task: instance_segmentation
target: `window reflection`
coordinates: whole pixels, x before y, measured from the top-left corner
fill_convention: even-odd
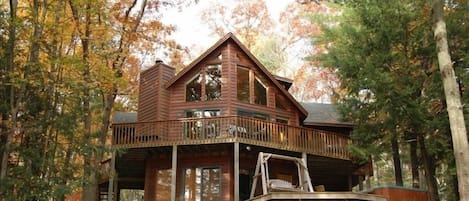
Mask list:
[[[200,74],[198,74],[192,78],[186,86],[186,101],[190,102],[191,101],[200,101],[201,99],[201,91],[202,89],[201,84],[202,80]]]
[[[184,201],[216,201],[221,200],[221,174],[220,168],[202,168],[198,167],[196,168],[189,168],[185,169],[184,176]]]
[[[246,102],[250,103],[250,94],[249,75],[249,69],[244,68],[242,67],[238,67],[237,70],[237,97],[239,101]]]
[[[208,65],[206,69],[205,76],[205,91],[207,98],[207,100],[220,100],[221,98],[221,67],[220,63],[215,65]]]
[[[172,173],[171,169],[162,169],[157,171],[157,175],[156,196],[156,201],[165,201],[170,200],[171,196],[171,181]]]
[[[266,88],[262,82],[257,78],[256,77],[254,85],[255,103],[261,105],[267,105],[267,92]]]

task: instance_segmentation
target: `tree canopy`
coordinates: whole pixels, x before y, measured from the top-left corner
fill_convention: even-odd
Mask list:
[[[135,109],[137,74],[142,62],[142,55],[160,49],[169,53],[180,48],[178,44],[168,38],[175,28],[162,23],[157,13],[172,3],[148,0],[140,1],[127,0],[121,1],[78,0],[60,1],[34,0],[22,1],[12,0],[0,3],[0,69],[1,75],[0,96],[1,130],[0,147],[2,158],[0,176],[0,200],[63,200],[65,195],[77,190],[84,189],[83,200],[95,200],[100,163],[107,151],[106,144],[111,113],[113,108]]]
[[[354,145],[351,150],[365,160],[371,155],[375,160],[384,157],[392,158],[394,162],[395,180],[396,185],[405,185],[403,180],[401,158],[408,158],[415,169],[423,169],[426,174],[425,181],[434,201],[440,197],[451,200],[457,197],[457,187],[453,182],[456,178],[454,161],[445,98],[438,66],[432,28],[431,4],[426,1],[401,1],[397,2],[377,1],[357,1],[343,1],[342,14],[322,22],[323,36],[313,39],[316,45],[326,48],[324,54],[312,56],[324,66],[334,68],[341,82],[341,88],[337,96],[345,117],[354,122],[357,126],[353,133]],[[464,50],[468,42],[461,30],[467,30],[467,24],[461,23],[469,17],[463,14],[468,8],[468,3],[448,2],[447,7],[449,43],[455,48],[450,48],[455,54],[455,61],[464,61],[468,54]],[[468,102],[463,87],[468,76],[467,65],[456,62],[454,66],[462,88],[460,92]],[[412,184],[418,183],[418,171],[413,171]],[[437,185],[436,178],[440,181]],[[418,146],[418,156],[416,151]]]

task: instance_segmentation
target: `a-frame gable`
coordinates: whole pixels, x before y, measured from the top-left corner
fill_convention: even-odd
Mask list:
[[[192,62],[168,82],[166,87],[169,88],[178,80],[188,73],[202,61],[216,50],[218,49],[230,40],[234,42],[242,51],[255,65],[263,74],[266,78],[270,80],[285,97],[292,102],[294,106],[300,111],[302,115],[301,119],[305,119],[307,117],[308,113],[303,107],[300,103],[298,103],[295,99],[283,86],[263,65],[231,32],[227,34],[208,49],[200,56]]]
[[[193,61],[187,66],[182,69],[177,75],[170,80],[168,82],[166,87],[168,88],[172,85],[178,80],[185,75],[195,67],[202,61],[208,57],[210,55],[216,50],[224,44],[230,37],[231,33],[230,33],[226,35],[218,41],[212,46],[203,53],[197,58]]]

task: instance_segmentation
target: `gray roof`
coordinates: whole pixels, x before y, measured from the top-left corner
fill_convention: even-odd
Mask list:
[[[308,111],[308,115],[304,122],[305,125],[317,125],[346,127],[350,127],[353,125],[352,123],[343,121],[341,115],[337,109],[337,106],[332,104],[312,103],[301,103],[304,108]]]
[[[112,119],[112,123],[123,123],[136,122],[137,120],[137,113],[135,112],[115,112]]]

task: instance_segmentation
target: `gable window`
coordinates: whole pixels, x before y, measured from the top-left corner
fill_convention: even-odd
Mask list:
[[[186,101],[188,102],[197,101],[201,101],[202,87],[201,83],[202,81],[200,74],[196,74],[186,85]]]
[[[194,168],[186,168],[184,171],[184,188],[183,195],[184,201],[202,201],[221,200],[221,170],[217,167],[205,168],[199,167]]]
[[[238,65],[237,72],[237,99],[240,101],[249,103],[250,101],[250,82],[249,69],[243,67],[239,67]]]
[[[218,64],[214,65],[209,65],[206,67],[205,74],[205,91],[207,99],[208,100],[220,100],[221,96],[221,64]]]
[[[256,77],[254,84],[254,85],[255,103],[261,105],[267,105],[267,92],[266,88],[262,82],[257,78]]]
[[[267,106],[267,88],[265,84],[256,76],[254,74],[249,68],[238,66],[237,69],[237,97],[238,101]]]
[[[186,102],[201,101],[221,100],[221,91],[222,85],[221,80],[221,68],[222,68],[221,64],[212,64],[206,66],[187,83],[186,84]]]

